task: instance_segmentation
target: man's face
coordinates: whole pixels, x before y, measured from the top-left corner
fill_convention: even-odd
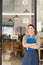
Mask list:
[[[29,26],[28,29],[29,34],[32,34],[34,32],[34,28],[31,26]]]

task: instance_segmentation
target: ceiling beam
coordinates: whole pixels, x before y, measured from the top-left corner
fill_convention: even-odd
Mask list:
[[[2,13],[2,15],[27,15],[32,16],[36,14],[32,13]]]

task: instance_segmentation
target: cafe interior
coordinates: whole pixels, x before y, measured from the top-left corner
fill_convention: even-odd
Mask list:
[[[22,65],[22,61],[24,56],[25,49],[22,45],[22,40],[24,35],[25,35],[27,28],[28,24],[32,24],[35,26],[36,34],[37,32],[40,38],[41,42],[41,43],[39,51],[39,64],[42,65],[43,65],[43,0],[2,0],[2,65]]]

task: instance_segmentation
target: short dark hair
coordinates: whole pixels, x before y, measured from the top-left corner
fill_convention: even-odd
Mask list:
[[[35,28],[33,24],[29,24],[28,27],[31,26],[34,28]]]

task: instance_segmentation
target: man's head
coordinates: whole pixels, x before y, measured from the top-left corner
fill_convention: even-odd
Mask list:
[[[28,29],[27,29],[30,35],[31,34],[34,32],[35,32],[35,28],[33,24],[29,24],[28,27]]]

